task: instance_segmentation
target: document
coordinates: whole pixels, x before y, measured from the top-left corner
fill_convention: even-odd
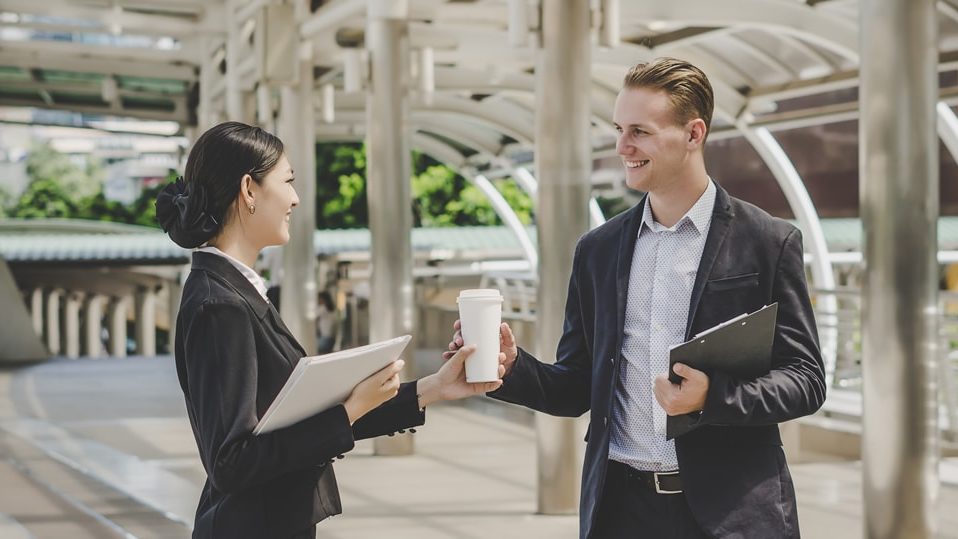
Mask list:
[[[777,302],[754,312],[738,316],[700,333],[690,340],[672,347],[669,360],[669,380],[678,384],[682,379],[671,370],[675,363],[682,363],[708,374],[717,370],[740,379],[753,379],[768,373],[771,366],[771,357],[777,319]],[[698,419],[698,413],[676,416],[668,416],[666,426],[666,438],[672,439],[693,429]]]
[[[329,354],[301,358],[286,383],[258,423],[252,434],[258,435],[291,425],[345,401],[356,384],[383,368],[399,357],[410,341],[412,336],[406,335],[396,338]]]

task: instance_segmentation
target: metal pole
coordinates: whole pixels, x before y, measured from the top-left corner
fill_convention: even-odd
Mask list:
[[[862,304],[864,429],[862,443],[866,537],[922,539],[935,536],[935,508],[938,488],[936,369],[938,349],[937,237],[939,164],[935,109],[938,81],[937,73],[938,31],[934,0],[876,0],[859,3],[862,59],[860,73],[860,185],[866,267]]]
[[[283,249],[283,272],[280,304],[282,317],[293,334],[309,354],[316,354],[315,309],[316,299],[315,272],[316,262],[313,241],[315,226],[315,191],[314,120],[312,94],[314,83],[311,57],[301,61],[300,80],[296,86],[282,86],[281,94],[282,137],[297,180],[295,185],[301,203],[292,214],[290,226],[290,241]]]
[[[415,334],[415,308],[412,273],[411,156],[408,146],[409,134],[407,129],[408,25],[406,18],[408,7],[407,1],[369,0],[366,36],[371,68],[367,99],[367,184],[371,242],[370,341],[376,341],[404,334]],[[412,436],[398,436],[374,440],[377,455],[404,455],[413,453]],[[415,341],[405,352],[406,372],[411,372]]]
[[[539,275],[536,348],[539,356],[546,360],[553,358],[562,332],[565,303],[576,239],[589,230],[590,173],[592,168],[590,130],[590,0],[546,0],[542,5],[542,47],[539,52],[536,73],[536,140],[535,164],[539,181],[537,215],[539,258]],[[552,514],[574,513],[577,509],[579,479],[581,472],[575,421],[537,414],[538,444],[538,508],[541,513]]]
[[[240,28],[235,13],[236,1],[228,0],[225,7],[227,12],[226,59],[227,68],[225,73],[226,77],[226,114],[229,120],[236,121],[245,121],[243,96],[240,84],[240,76],[239,71],[241,48],[239,32]]]

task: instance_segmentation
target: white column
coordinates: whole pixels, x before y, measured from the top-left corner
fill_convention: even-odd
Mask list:
[[[367,184],[371,242],[370,341],[377,341],[408,333],[415,335],[415,305],[413,288],[411,231],[412,227],[409,133],[407,128],[408,108],[408,5],[406,1],[368,0],[366,42],[370,57],[370,77],[366,103],[367,129]],[[375,452],[380,455],[403,455],[413,453],[413,439],[409,435],[375,439]],[[415,349],[415,341],[406,350],[406,373],[411,372]]]
[[[63,289],[53,289],[48,292],[46,302],[46,341],[48,350],[51,355],[55,356],[61,354],[60,309],[60,301],[63,294]]]
[[[127,328],[128,312],[133,302],[132,296],[128,295],[113,299],[110,306],[109,317],[110,357],[127,357],[127,352],[126,344],[127,338]]]
[[[32,325],[35,332],[38,337],[42,337],[43,333],[43,289],[39,287],[32,289],[31,296],[31,311]]]
[[[135,329],[136,351],[138,355],[145,356],[156,356],[156,292],[154,288],[150,287],[142,287],[137,291],[136,298]]]
[[[563,330],[565,305],[576,239],[589,230],[589,205],[592,164],[590,132],[590,83],[591,79],[590,0],[545,1],[542,5],[542,46],[538,53],[536,75],[536,98],[535,161],[538,181],[538,204],[536,208],[539,256],[539,275],[536,349],[540,358],[549,361],[553,360]],[[538,511],[547,514],[568,514],[577,512],[581,464],[580,448],[582,444],[575,420],[537,414],[538,450]]]
[[[232,0],[227,0],[225,5],[226,13],[227,28],[226,45],[226,111],[227,119],[233,121],[245,121],[244,106],[244,98],[242,93],[239,69],[241,58],[240,28],[235,15],[236,2]]]
[[[863,251],[866,270],[862,297],[863,417],[862,455],[865,536],[871,539],[923,539],[937,536],[938,461],[937,364],[940,354],[938,328],[940,314],[938,303],[937,225],[939,214],[939,143],[936,134],[936,102],[938,95],[938,20],[934,0],[874,0],[859,3],[861,51],[859,113],[860,197],[864,236]]]
[[[65,356],[74,360],[80,356],[80,310],[84,296],[83,292],[71,291],[65,295],[64,310]]]
[[[316,188],[315,161],[315,108],[312,100],[314,85],[311,44],[305,42],[300,51],[299,84],[283,86],[281,92],[282,135],[284,142],[293,144],[288,151],[297,178],[296,187],[301,204],[294,210],[290,224],[290,241],[283,249],[283,271],[280,306],[283,319],[293,334],[308,353],[316,353],[316,260],[313,240],[316,220],[315,211]]]
[[[88,297],[85,304],[85,308],[86,312],[85,316],[84,345],[84,356],[94,358],[103,356],[104,352],[101,340],[104,310],[108,297],[101,294],[95,294]]]

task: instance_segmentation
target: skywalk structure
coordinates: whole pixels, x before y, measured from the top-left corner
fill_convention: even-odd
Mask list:
[[[859,119],[861,210],[864,220],[864,431],[867,534],[871,537],[931,537],[938,435],[936,374],[940,357],[936,224],[939,210],[939,138],[953,158],[958,152],[954,75],[958,53],[958,7],[949,0],[802,1],[796,0],[472,0],[201,1],[197,0],[3,0],[1,23],[24,38],[0,43],[0,105],[56,109],[175,121],[189,137],[226,118],[254,122],[276,130],[287,144],[304,200],[313,200],[314,141],[365,141],[367,145],[371,244],[371,338],[416,331],[409,207],[395,201],[409,199],[409,152],[416,149],[450,165],[481,189],[513,232],[537,278],[537,348],[545,358],[556,345],[575,238],[603,219],[590,197],[594,161],[614,154],[611,108],[624,71],[633,63],[665,55],[685,58],[706,70],[716,91],[716,113],[710,140],[743,139],[771,172],[804,233],[813,285],[826,291],[836,287],[832,263],[819,217],[802,177],[775,135],[778,130]],[[315,207],[304,203],[294,215],[293,241],[284,251],[283,316],[308,349],[313,344],[312,325],[317,268],[311,247]],[[577,461],[574,422],[541,418],[539,510],[549,513],[575,511]],[[534,243],[489,180],[506,174],[535,196],[538,243]],[[828,294],[819,298],[823,346],[833,374],[840,338],[832,320],[839,300]],[[107,36],[112,46],[36,39],[60,33]],[[413,450],[408,439],[378,443],[380,453],[400,454]]]

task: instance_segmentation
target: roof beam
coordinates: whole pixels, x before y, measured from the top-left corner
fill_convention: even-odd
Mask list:
[[[187,125],[190,121],[185,105],[185,100],[181,98],[171,98],[174,103],[174,111],[160,111],[152,109],[144,109],[133,107],[124,107],[117,111],[108,104],[100,106],[92,105],[66,104],[57,103],[47,104],[41,99],[36,100],[0,97],[0,106],[19,107],[28,107],[53,110],[64,110],[74,112],[118,116],[149,120],[172,121]]]
[[[183,64],[154,62],[131,59],[105,59],[78,54],[46,54],[39,52],[19,52],[9,49],[5,44],[0,46],[0,65],[20,68],[28,70],[33,68],[114,75],[194,81],[197,79],[196,70],[193,66]]]
[[[673,0],[666,2],[655,0],[634,0],[622,4],[623,17],[633,22],[652,22],[663,21],[679,23],[691,26],[725,26],[735,28],[757,28],[773,32],[793,35],[814,43],[849,59],[858,60],[858,29],[857,22],[825,13],[809,5],[789,0]]]

